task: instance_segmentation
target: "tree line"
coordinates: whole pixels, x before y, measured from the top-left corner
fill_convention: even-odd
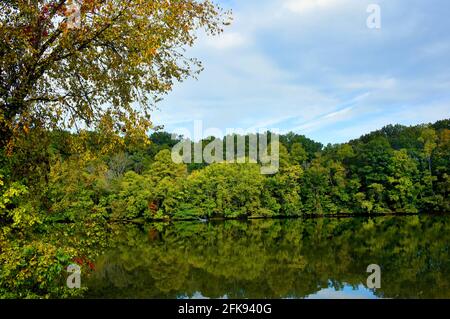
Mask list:
[[[109,220],[151,219],[182,219],[202,217],[244,218],[249,217],[292,216],[308,214],[353,214],[439,212],[448,212],[450,141],[449,119],[429,125],[412,126],[390,125],[348,143],[324,146],[301,135],[290,133],[280,136],[280,166],[278,174],[261,176],[258,163],[201,163],[181,164],[172,162],[171,149],[179,141],[166,132],[153,133],[149,138],[149,143],[134,143],[115,136],[120,142],[102,141],[106,138],[97,132],[85,132],[74,134],[64,131],[39,132],[26,135],[12,156],[2,156],[2,200],[6,209],[2,215],[2,224],[14,224],[14,214],[41,217],[46,220],[74,221],[96,213]],[[214,138],[199,141],[203,147]],[[39,138],[41,148],[32,147]]]

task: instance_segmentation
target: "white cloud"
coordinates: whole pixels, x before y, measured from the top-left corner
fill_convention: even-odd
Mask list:
[[[302,13],[313,10],[319,10],[337,6],[337,5],[342,4],[343,0],[289,0],[284,3],[283,7],[288,10],[295,13]]]
[[[248,43],[248,39],[240,33],[236,32],[226,32],[218,36],[212,37],[207,37],[205,40],[205,44],[210,47],[220,50],[233,48],[240,47]]]

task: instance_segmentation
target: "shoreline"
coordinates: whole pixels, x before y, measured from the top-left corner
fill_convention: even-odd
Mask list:
[[[189,222],[198,222],[207,223],[211,222],[238,221],[261,220],[267,220],[274,219],[272,220],[293,219],[315,219],[324,218],[337,219],[346,218],[344,219],[353,218],[367,218],[386,217],[390,216],[394,217],[417,216],[450,216],[450,212],[418,213],[401,213],[385,213],[369,214],[365,213],[349,214],[348,213],[342,214],[308,214],[296,216],[272,216],[238,217],[233,218],[221,217],[216,217],[208,218],[203,220],[199,218],[177,218],[144,220],[140,219],[130,220],[117,220],[107,221],[110,223],[135,224],[140,225],[155,223]]]

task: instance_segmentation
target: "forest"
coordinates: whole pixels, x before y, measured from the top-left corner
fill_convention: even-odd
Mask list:
[[[258,163],[175,164],[171,158],[171,148],[179,141],[166,132],[156,132],[149,136],[149,141],[141,143],[114,135],[117,140],[113,142],[100,132],[85,131],[77,134],[66,131],[54,131],[34,130],[24,133],[12,154],[3,153],[1,159],[0,221],[1,225],[1,265],[0,292],[3,297],[42,297],[69,296],[83,293],[83,289],[75,291],[65,288],[60,284],[62,271],[70,261],[79,260],[87,269],[92,268],[92,260],[107,248],[115,234],[108,229],[114,224],[206,219],[237,219],[287,217],[395,214],[421,214],[446,213],[450,211],[449,193],[450,189],[450,120],[442,120],[433,124],[413,126],[391,125],[346,143],[325,146],[301,135],[290,133],[279,136],[280,166],[278,173],[271,175],[261,175]],[[205,146],[212,138],[198,142]]]

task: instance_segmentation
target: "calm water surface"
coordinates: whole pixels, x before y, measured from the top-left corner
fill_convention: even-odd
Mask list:
[[[176,222],[168,224],[153,224],[145,226],[117,226],[118,238],[114,246],[96,261],[96,271],[83,281],[90,288],[88,297],[101,298],[450,298],[450,217],[434,216],[398,216],[394,217],[360,218],[341,218],[262,220],[209,222]],[[366,288],[367,273],[366,269],[369,264],[378,264],[382,269],[381,288],[376,290]]]

